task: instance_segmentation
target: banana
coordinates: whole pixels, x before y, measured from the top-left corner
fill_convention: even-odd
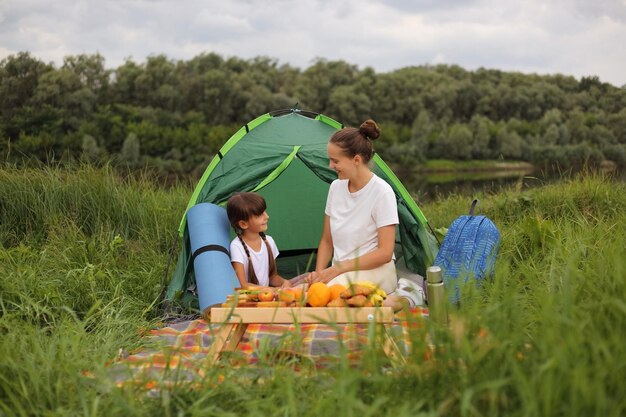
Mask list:
[[[363,305],[381,306],[387,297],[387,293],[374,283],[363,281],[365,282],[357,282],[352,284],[341,294],[341,298],[345,299],[348,304],[354,306],[365,306]]]

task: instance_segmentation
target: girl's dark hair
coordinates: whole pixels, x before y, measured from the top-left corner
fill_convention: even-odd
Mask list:
[[[226,208],[229,221],[241,243],[245,251],[248,258],[248,282],[258,285],[259,282],[253,267],[249,250],[242,237],[243,231],[239,225],[239,221],[247,221],[253,216],[260,216],[265,212],[267,207],[264,199],[261,195],[251,192],[243,192],[232,195],[227,202]],[[265,232],[259,233],[267,248],[269,259],[269,276],[271,277],[276,274],[276,264],[272,250],[266,238]]]
[[[264,198],[260,195],[253,192],[242,192],[235,194],[228,199],[226,207],[228,219],[236,234],[240,234],[244,232],[239,226],[239,221],[248,221],[253,216],[260,216],[265,212],[267,207]]]
[[[376,139],[380,136],[381,130],[374,120],[368,119],[358,128],[344,128],[334,133],[330,138],[330,142],[340,147],[347,156],[352,157],[360,155],[365,163],[369,162],[373,156],[374,152],[372,141]]]

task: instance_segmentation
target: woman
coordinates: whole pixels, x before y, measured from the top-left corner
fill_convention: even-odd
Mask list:
[[[372,141],[380,137],[380,129],[373,120],[367,120],[358,128],[345,128],[338,131],[330,138],[327,149],[331,168],[337,172],[338,178],[331,184],[327,199],[323,232],[318,248],[316,270],[308,277],[309,283],[318,282],[347,285],[351,282],[369,281],[377,284],[388,293],[396,289],[397,279],[393,256],[395,240],[395,227],[398,223],[397,203],[393,190],[387,183],[372,172],[368,165],[373,155]],[[328,265],[332,258],[332,265]]]

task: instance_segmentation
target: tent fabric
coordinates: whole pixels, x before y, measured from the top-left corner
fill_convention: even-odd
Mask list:
[[[258,191],[266,200],[270,217],[268,233],[273,236],[279,222],[282,229],[297,231],[297,233],[281,233],[279,250],[283,253],[287,251],[292,251],[317,247],[323,226],[323,214],[329,184],[319,179],[299,158],[295,158],[284,172],[274,181]],[[289,204],[283,204],[286,197],[293,203]],[[294,210],[298,211],[298,215],[293,215]],[[309,219],[304,222],[300,219]],[[304,182],[307,186],[303,187]]]
[[[254,190],[264,196],[267,202],[270,221],[268,233],[274,238],[281,253],[278,261],[279,271],[287,277],[310,270],[314,263],[314,257],[322,230],[326,197],[329,185],[336,177],[336,173],[330,169],[327,154],[328,138],[343,125],[325,116],[295,109],[290,111],[263,115],[238,130],[225,144],[209,165],[191,197],[187,209],[204,202],[223,205],[233,193]],[[396,255],[410,271],[424,275],[426,267],[432,264],[438,248],[434,236],[428,231],[426,218],[403,185],[379,156],[375,155],[372,162],[372,170],[391,185],[396,195],[400,221],[396,235]],[[197,296],[194,291],[195,281],[185,214],[179,230],[182,242],[179,258],[166,294],[166,300],[190,307],[197,307]]]

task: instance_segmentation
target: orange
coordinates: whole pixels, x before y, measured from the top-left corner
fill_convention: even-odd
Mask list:
[[[311,285],[308,290],[307,295],[307,300],[309,304],[313,307],[321,307],[326,306],[330,300],[331,294],[329,287],[324,283],[318,282]]]
[[[338,298],[342,292],[346,290],[346,289],[347,288],[340,284],[335,284],[329,287],[329,288],[331,295],[330,301],[337,299]]]

